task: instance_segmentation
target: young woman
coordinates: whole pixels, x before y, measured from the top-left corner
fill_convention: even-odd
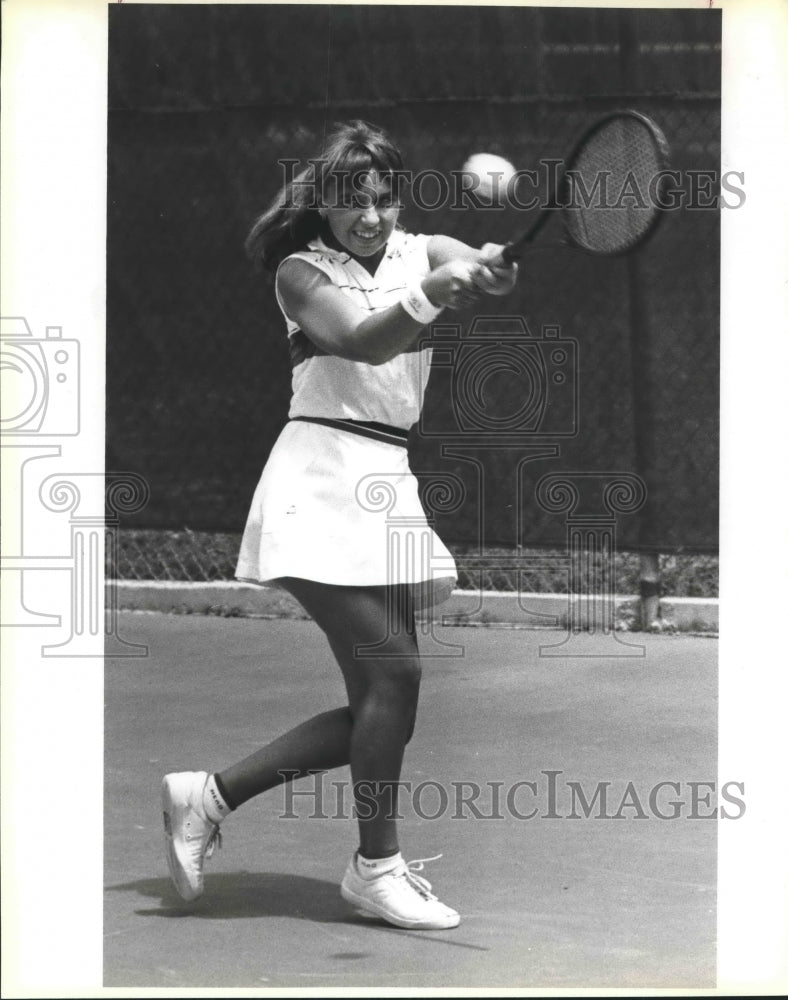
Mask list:
[[[414,729],[421,671],[413,612],[447,598],[456,579],[452,557],[428,526],[407,461],[407,430],[420,416],[429,351],[419,349],[420,334],[444,310],[466,306],[486,294],[501,295],[513,288],[517,268],[494,265],[499,246],[476,250],[448,237],[410,235],[398,227],[404,173],[400,154],[384,131],[358,120],[337,127],[310,168],[288,184],[254,226],[246,244],[252,256],[276,274],[276,294],[289,334],[293,393],[289,420],[273,449],[252,502],[238,562],[237,578],[283,587],[296,597],[325,634],[343,675],[349,703],[314,716],[241,761],[215,773],[189,772],[166,775],[162,791],[169,870],[179,894],[188,901],[203,893],[203,861],[211,853],[222,819],[250,798],[293,778],[350,764],[357,805],[359,848],[350,860],[340,889],[343,897],[358,908],[403,928],[456,927],[460,919],[401,858],[396,821],[397,791],[404,751]],[[429,537],[433,557],[427,566],[391,557],[388,527],[401,516]],[[376,484],[386,491],[386,510],[374,501]]]

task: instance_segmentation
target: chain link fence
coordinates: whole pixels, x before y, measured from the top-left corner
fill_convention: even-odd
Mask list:
[[[118,579],[204,582],[228,580],[233,578],[241,535],[232,533],[133,529],[120,532],[112,573]],[[512,567],[512,550],[492,547],[485,551],[490,565],[480,572],[470,567],[476,563],[474,547],[455,544],[452,548],[458,565],[458,587],[510,593],[518,591],[518,581],[527,583],[528,592],[565,594],[569,592],[567,574],[560,566],[563,550],[526,549],[515,552],[517,567]],[[716,557],[693,554],[669,554],[660,556],[658,561],[663,593],[676,597],[718,597],[718,561]],[[637,553],[617,552],[615,559],[615,576],[618,593],[636,595],[639,589],[641,568]]]
[[[282,182],[278,161],[314,156],[328,124],[359,116],[381,125],[397,139],[409,170],[450,177],[474,151],[498,153],[522,169],[566,156],[577,136],[601,113],[626,106],[651,115],[666,134],[683,204],[665,214],[653,238],[630,258],[600,259],[553,249],[527,256],[517,291],[484,314],[493,322],[519,316],[536,339],[546,327],[577,343],[575,432],[555,438],[556,454],[527,461],[522,485],[511,477],[523,454],[500,447],[478,459],[444,447],[437,432],[451,416],[452,401],[439,377],[429,383],[423,423],[412,433],[411,463],[424,482],[449,474],[466,484],[466,502],[450,513],[436,513],[436,528],[458,554],[478,552],[483,523],[485,552],[561,551],[566,544],[566,520],[537,502],[535,484],[550,473],[633,473],[647,484],[646,504],[616,524],[620,590],[636,589],[638,553],[659,553],[664,588],[677,595],[716,594],[719,360],[719,230],[721,197],[734,207],[743,195],[726,190],[720,179],[720,11],[494,7],[162,6],[113,5],[110,11],[109,67],[107,469],[141,473],[152,488],[149,506],[124,524],[115,575],[125,579],[231,579],[238,539],[261,468],[287,416],[290,377],[285,333],[270,280],[253,273],[242,252],[245,233]],[[409,231],[452,235],[475,245],[504,241],[527,225],[532,213],[511,206],[484,210],[433,200],[428,185],[404,210],[401,221]],[[496,404],[506,409],[520,389],[504,380],[494,387]],[[454,313],[459,338],[473,337],[475,315]],[[487,582],[501,589],[514,589],[514,578],[502,570]],[[566,417],[559,400],[550,400],[558,427]],[[538,584],[561,590],[548,574]]]

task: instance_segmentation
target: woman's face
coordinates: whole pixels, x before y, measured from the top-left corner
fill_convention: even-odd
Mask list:
[[[396,225],[401,205],[392,192],[390,179],[386,177],[381,178],[375,170],[361,177],[345,198],[343,207],[339,204],[329,205],[324,208],[324,215],[335,240],[352,255],[358,257],[371,257],[385,246]]]

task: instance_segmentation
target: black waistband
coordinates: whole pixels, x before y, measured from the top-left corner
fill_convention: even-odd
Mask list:
[[[363,421],[335,418],[298,416],[289,418],[293,421],[308,422],[343,430],[366,437],[403,447],[407,447],[408,432],[404,429],[373,421]]]

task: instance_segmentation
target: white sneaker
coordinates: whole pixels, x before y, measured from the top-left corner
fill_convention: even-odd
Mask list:
[[[203,874],[203,861],[212,855],[215,844],[221,845],[219,826],[208,819],[202,806],[203,792],[208,776],[207,772],[182,772],[167,774],[163,780],[162,793],[166,855],[171,877],[177,891],[184,900],[191,901],[202,895],[204,887]]]
[[[431,884],[413,871],[423,869],[423,861],[415,861],[408,864],[402,860],[392,869],[371,879],[365,879],[359,874],[355,854],[349,863],[341,885],[341,895],[348,902],[353,904],[362,912],[376,916],[398,927],[413,929],[443,929],[455,927],[461,922],[459,914],[439,901],[431,891]]]

